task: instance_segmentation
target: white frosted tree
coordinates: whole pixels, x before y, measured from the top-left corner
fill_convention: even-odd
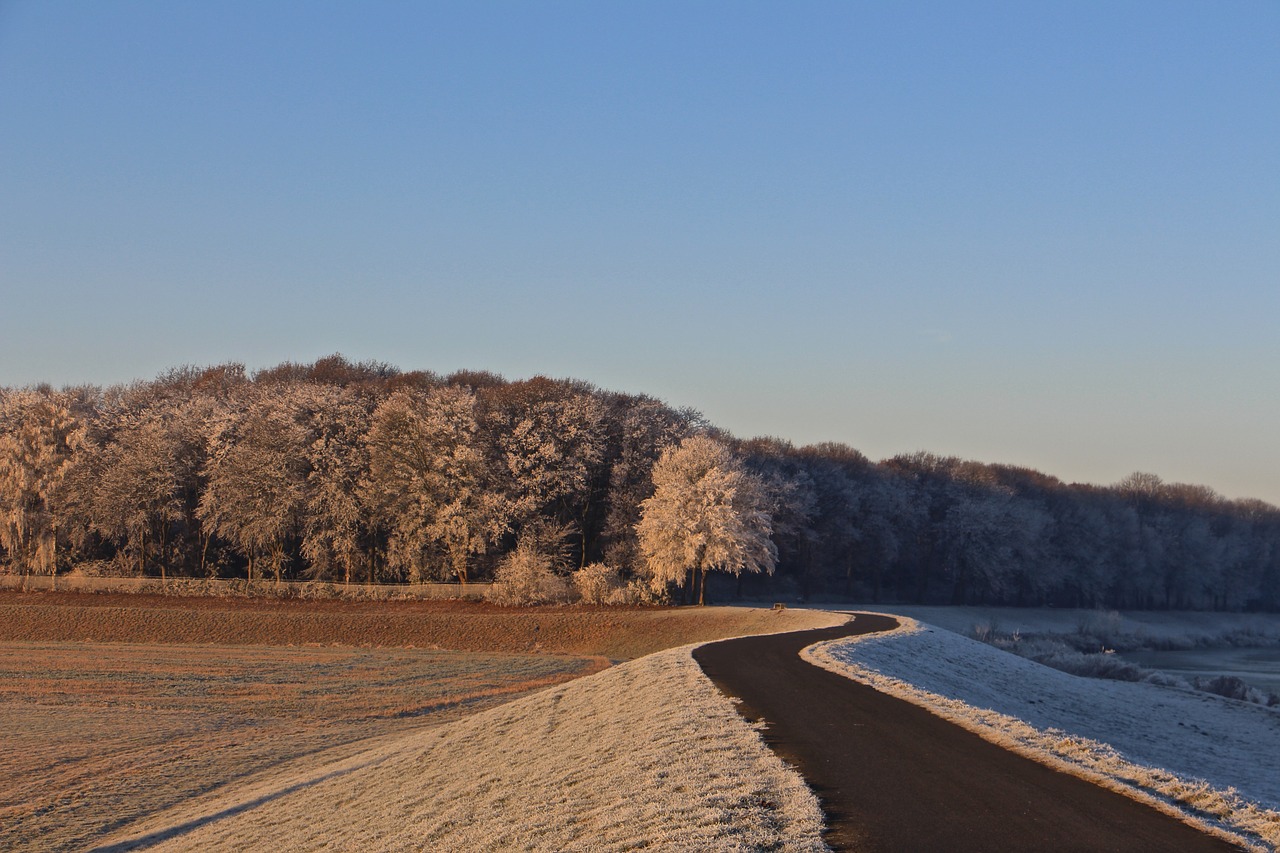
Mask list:
[[[253,401],[244,412],[212,437],[209,457],[205,466],[206,486],[199,502],[198,517],[210,532],[232,543],[249,561],[249,580],[253,581],[255,570],[264,559],[278,582],[282,576],[288,539],[297,533],[305,498],[305,484],[308,471],[305,430],[295,422],[287,402],[264,395]]]
[[[659,401],[645,397],[620,397],[615,404],[613,416],[617,431],[617,446],[610,470],[603,530],[605,559],[609,564],[630,569],[640,566],[636,528],[644,498],[653,493],[652,470],[663,449],[674,445],[691,432],[691,424],[698,422],[702,417],[691,412],[677,412]]]
[[[432,548],[442,549],[448,555],[449,569],[463,584],[469,579],[468,564],[471,555],[484,553],[490,544],[508,529],[505,503],[492,487],[492,464],[478,435],[475,395],[470,389],[446,385],[427,392],[397,392],[376,409],[367,438],[370,468],[362,493],[389,532],[388,559],[393,568],[404,570],[414,581],[432,573],[426,558]]]
[[[298,419],[307,429],[308,441],[305,453],[309,463],[305,492],[305,506],[301,552],[310,563],[310,575],[314,578],[336,577],[339,572],[344,583],[349,584],[359,565],[370,522],[368,509],[360,499],[359,486],[369,470],[368,448],[364,441],[371,419],[371,401],[346,388],[309,384],[294,391],[299,409]]]
[[[813,557],[817,536],[812,523],[818,511],[817,493],[812,476],[802,463],[790,443],[782,439],[764,437],[743,442],[736,447],[747,469],[757,477],[762,489],[770,519],[772,539],[778,547],[780,562],[795,569],[802,595],[807,597],[816,572]]]
[[[605,475],[602,464],[606,437],[606,409],[599,397],[566,389],[551,380],[536,378],[513,388],[506,399],[499,398],[489,424],[507,473],[506,491],[514,524],[521,529],[542,519],[573,523],[585,537],[586,520],[593,498],[593,486]],[[579,566],[586,562],[586,549],[584,540]],[[602,492],[605,483],[598,483]]]
[[[1020,584],[1025,587],[1028,583],[1023,575],[1028,565],[1042,565],[1036,549],[1049,518],[1031,506],[1016,500],[1011,490],[1001,487],[978,490],[953,486],[954,497],[937,526],[936,548],[952,583],[952,604],[971,604],[971,597],[991,594],[1003,599],[1016,594]]]
[[[653,469],[654,495],[642,503],[642,517],[637,526],[639,545],[656,591],[673,584],[682,588],[689,581],[695,585],[698,604],[704,604],[707,571],[722,571],[737,575],[744,571],[772,573],[778,556],[771,538],[771,522],[760,480],[745,470],[724,445],[705,435],[695,435],[664,451]]]
[[[182,446],[161,412],[152,411],[120,430],[109,444],[98,451],[91,470],[94,478],[87,521],[97,533],[118,543],[136,566],[139,574],[146,574],[148,555],[154,554],[162,579],[166,577],[173,526],[183,518],[183,483]]]
[[[74,455],[84,440],[85,428],[83,421],[72,411],[70,397],[60,393],[32,390],[0,394],[0,543],[8,554],[11,567],[19,573],[56,574],[59,541],[58,518],[54,511],[60,489],[72,464]]]

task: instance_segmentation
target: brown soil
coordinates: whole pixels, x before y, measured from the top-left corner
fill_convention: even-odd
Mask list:
[[[773,611],[728,607],[686,608],[625,608],[578,606],[506,608],[482,602],[454,600],[366,601],[170,597],[149,595],[48,592],[0,592],[0,640],[245,645],[324,645],[433,648],[467,651],[539,652],[605,656],[615,660],[635,658],[665,648],[735,636],[816,627],[829,617],[803,611]]]

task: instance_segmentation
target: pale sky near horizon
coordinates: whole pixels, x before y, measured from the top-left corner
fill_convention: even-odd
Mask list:
[[[733,434],[847,442],[875,459],[917,450],[1034,467],[1070,481],[1111,483],[1136,470],[1280,503],[1280,2],[701,2],[197,3],[0,0],[0,385],[130,382],[179,365],[241,361],[252,369],[334,353],[445,373],[461,368],[572,377],[697,408]]]

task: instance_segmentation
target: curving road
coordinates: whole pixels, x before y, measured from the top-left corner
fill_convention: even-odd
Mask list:
[[[898,623],[888,616],[860,615],[851,624],[835,628],[736,639],[709,644],[694,650],[695,659],[720,690],[743,701],[739,708],[749,720],[766,720],[765,741],[785,760],[797,767],[821,800],[828,819],[827,842],[836,850],[881,851],[1180,851],[1226,851],[1239,849],[1137,802],[1009,752],[918,707],[803,661],[798,654],[807,645],[840,637],[893,629]]]

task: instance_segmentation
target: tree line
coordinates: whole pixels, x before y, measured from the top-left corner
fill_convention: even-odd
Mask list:
[[[1152,474],[1135,474],[1110,487],[1068,484],[1039,471],[919,453],[873,462],[850,446],[828,443],[798,448],[779,438],[735,439],[690,410],[676,409],[648,396],[601,390],[585,382],[541,377],[518,381],[471,370],[445,376],[332,356],[310,364],[287,363],[250,374],[240,364],[177,368],[151,381],[107,388],[0,388],[0,570],[16,574],[51,574],[77,570],[102,574],[325,581],[337,583],[500,580],[518,570],[644,585],[658,593],[704,595],[708,570],[737,574],[736,592],[759,596],[837,597],[881,601],[1135,608],[1280,609],[1280,509],[1257,500],[1226,500],[1204,486],[1165,483]]]

